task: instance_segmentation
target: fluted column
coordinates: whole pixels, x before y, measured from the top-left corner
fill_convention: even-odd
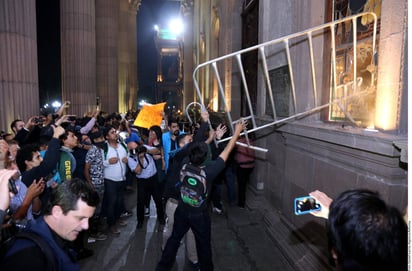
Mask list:
[[[119,111],[124,112],[132,108],[134,104],[138,104],[133,100],[135,100],[137,76],[137,48],[136,12],[140,4],[140,0],[135,0],[131,1],[127,0],[120,0],[119,36],[118,43],[118,47],[119,57],[118,61],[119,69],[118,73],[119,81],[118,89],[119,105]]]
[[[118,81],[119,79],[118,88],[118,92],[119,108],[120,112],[124,112],[126,105],[126,91],[129,87],[130,82],[129,81],[129,75],[128,71],[129,59],[127,39],[128,39],[127,35],[128,35],[127,27],[128,23],[127,21],[128,13],[128,0],[120,0],[120,7],[119,26],[118,49]]]
[[[119,111],[118,104],[119,104],[118,97],[118,39],[119,17],[119,2],[111,0],[96,0],[96,41],[97,83],[97,94],[100,98],[100,110],[110,113]]]
[[[136,17],[139,7],[141,3],[141,0],[134,0],[129,3],[128,16],[128,40],[129,62],[129,88],[126,93],[127,109],[137,109],[137,96],[139,91],[138,82],[138,77],[137,54],[137,27],[136,23],[137,19]]]
[[[192,76],[194,68],[194,63],[193,57],[194,53],[193,39],[193,24],[194,26],[193,17],[193,11],[194,13],[193,4],[193,0],[186,0],[182,1],[181,10],[184,18],[184,22],[185,28],[183,38],[184,49],[183,58],[183,69],[184,73],[183,78],[184,82],[183,87],[183,108],[185,108],[189,103],[194,101],[194,95],[195,91]]]
[[[65,0],[60,2],[61,40],[62,83],[62,94],[63,100],[70,100],[72,103],[69,113],[80,115],[95,109],[96,89],[96,51],[95,28],[95,0]]]
[[[7,130],[11,122],[16,118],[20,118],[26,120],[28,117],[39,113],[39,94],[38,79],[37,56],[36,14],[36,7],[35,0],[2,0],[0,3],[0,94],[0,130]]]

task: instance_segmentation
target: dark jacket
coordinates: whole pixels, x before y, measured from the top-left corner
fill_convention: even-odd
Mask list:
[[[168,199],[169,198],[173,198],[179,201],[180,197],[180,191],[178,187],[178,183],[180,182],[180,171],[184,163],[188,162],[188,158],[190,146],[195,142],[199,142],[207,140],[204,136],[208,128],[208,122],[202,122],[200,126],[198,131],[193,139],[193,142],[188,144],[182,148],[173,153],[172,157],[169,161],[169,169],[166,178],[166,182],[164,190],[164,198]]]
[[[0,266],[0,270],[12,270],[17,271],[21,270],[42,271],[47,270],[47,259],[46,257],[33,241],[26,239],[17,239],[9,250]],[[80,270],[80,266],[76,262],[75,254],[72,250],[68,249],[66,242],[55,234],[48,226],[42,216],[29,224],[26,230],[36,233],[47,241],[47,243],[51,248],[57,260],[58,270],[63,271],[76,271]]]
[[[61,146],[60,139],[52,138],[48,145],[47,151],[43,160],[38,167],[35,167],[22,173],[22,181],[28,188],[34,180],[38,180],[43,177],[45,177],[51,173],[55,168],[56,164],[59,159],[60,155],[60,144]]]

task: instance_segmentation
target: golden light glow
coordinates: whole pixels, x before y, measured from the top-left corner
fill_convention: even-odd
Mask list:
[[[380,129],[387,130],[391,130],[396,129],[397,112],[398,112],[397,108],[398,100],[398,91],[396,86],[392,84],[383,83],[378,85],[378,89],[377,93],[376,102],[375,127]],[[393,81],[389,78],[381,75],[382,76],[378,79],[384,82]]]
[[[213,111],[216,111],[214,112],[218,111],[218,100],[216,96],[215,95],[212,99],[212,105]]]

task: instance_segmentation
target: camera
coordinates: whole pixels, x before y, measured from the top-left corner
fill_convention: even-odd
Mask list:
[[[147,150],[145,146],[143,145],[139,145],[137,148],[133,149],[130,150],[130,155],[132,156],[136,156],[140,154],[141,153],[145,153]]]
[[[34,118],[34,122],[37,124],[43,123],[43,118],[39,117],[35,117],[37,118]]]

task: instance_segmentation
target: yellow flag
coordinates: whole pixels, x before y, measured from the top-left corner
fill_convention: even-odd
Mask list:
[[[162,119],[162,113],[164,110],[165,102],[156,104],[152,105],[148,104],[143,105],[143,106],[134,122],[134,125],[139,127],[148,128],[149,128],[154,125],[158,125],[160,126]]]

